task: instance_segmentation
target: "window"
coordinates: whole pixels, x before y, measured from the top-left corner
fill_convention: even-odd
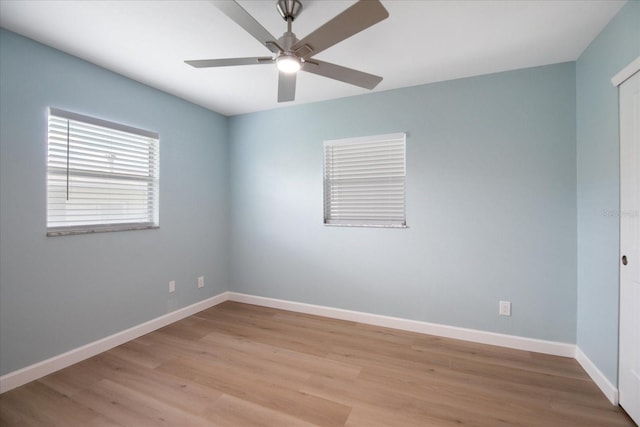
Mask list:
[[[159,177],[159,134],[76,114],[50,107],[48,123],[47,198],[47,236],[68,234],[150,228],[158,227]]]
[[[406,227],[405,208],[405,188],[406,166],[405,158],[406,138],[404,133],[326,141],[324,143],[324,223],[328,225],[361,226],[394,227]]]

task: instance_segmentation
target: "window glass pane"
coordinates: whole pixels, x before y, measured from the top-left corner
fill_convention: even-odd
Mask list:
[[[406,138],[404,133],[327,141],[324,144],[324,224],[334,225],[406,227],[405,212],[405,185],[406,169],[405,154]]]
[[[88,232],[150,227],[158,227],[159,143],[157,134],[58,110],[51,109],[49,117],[47,193],[47,226],[49,235],[66,234],[70,232]]]

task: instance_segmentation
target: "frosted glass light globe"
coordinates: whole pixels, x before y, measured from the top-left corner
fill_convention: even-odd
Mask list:
[[[301,69],[301,64],[299,59],[294,56],[290,55],[282,55],[276,59],[276,63],[278,70],[283,72],[289,74],[295,73]]]

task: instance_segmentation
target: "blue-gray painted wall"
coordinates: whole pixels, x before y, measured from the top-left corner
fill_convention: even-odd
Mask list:
[[[232,266],[233,290],[251,294],[561,342],[575,343],[576,324],[575,63],[565,63],[471,78],[232,117],[230,123]],[[323,223],[322,140],[406,131],[407,135],[407,229],[324,227]],[[512,300],[513,317],[498,317],[498,301]]]
[[[611,78],[640,55],[640,0],[629,1],[579,58],[576,67],[577,101],[577,170],[578,279],[577,345],[613,384],[617,384],[618,348],[619,264],[619,172],[618,89],[611,84]]]
[[[2,29],[0,36],[0,373],[5,374],[128,328],[224,291],[228,288],[227,118]],[[50,106],[159,132],[161,154],[160,229],[46,238],[46,186],[47,110]],[[177,293],[168,294],[168,280],[177,280]],[[197,290],[197,278],[205,275],[206,288]]]

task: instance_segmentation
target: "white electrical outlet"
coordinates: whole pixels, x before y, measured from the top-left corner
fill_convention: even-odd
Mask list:
[[[499,304],[499,315],[506,316],[511,316],[511,302],[509,301],[500,301]]]
[[[171,293],[175,292],[176,286],[176,282],[174,281],[170,281],[169,284],[169,292]]]
[[[198,276],[198,288],[203,288],[204,286],[204,276],[200,276],[199,278]]]

